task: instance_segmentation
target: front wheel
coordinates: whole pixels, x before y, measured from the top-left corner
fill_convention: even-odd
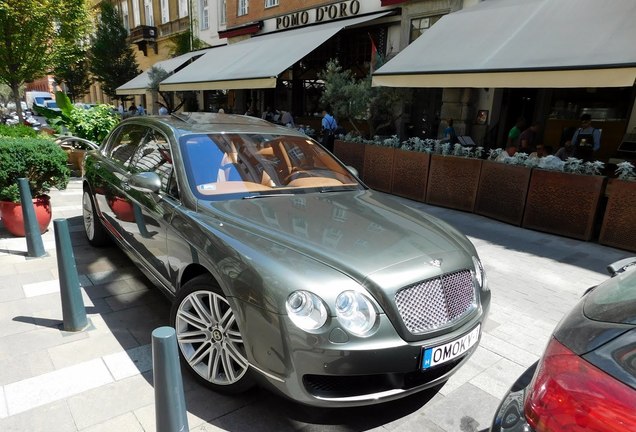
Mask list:
[[[236,316],[229,303],[214,280],[208,276],[200,276],[183,285],[173,304],[171,314],[171,321],[176,331],[177,343],[184,363],[203,384],[217,391],[227,393],[239,393],[251,388],[254,384],[249,372],[249,366],[245,350],[244,339],[237,322]]]

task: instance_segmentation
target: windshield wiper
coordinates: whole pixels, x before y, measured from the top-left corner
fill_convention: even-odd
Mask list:
[[[320,189],[320,193],[336,192],[345,191],[350,191],[359,190],[359,186],[333,186],[331,187],[324,187]]]
[[[251,195],[242,197],[242,199],[256,199],[260,198],[279,197],[285,197],[294,196],[294,194],[288,193],[278,193],[274,194],[267,194]]]

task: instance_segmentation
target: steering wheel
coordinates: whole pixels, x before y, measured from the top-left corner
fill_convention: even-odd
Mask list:
[[[301,178],[312,177],[312,174],[306,170],[300,167],[294,167],[289,175],[287,175],[284,179],[284,183],[287,184],[296,179]]]

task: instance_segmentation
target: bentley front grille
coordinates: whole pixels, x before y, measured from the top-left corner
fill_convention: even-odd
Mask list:
[[[432,331],[445,326],[459,319],[477,307],[476,295],[470,270],[462,270],[457,272],[445,274],[441,276],[423,281],[404,288],[397,292],[395,297],[397,308],[404,323],[409,332],[413,334],[420,334]]]

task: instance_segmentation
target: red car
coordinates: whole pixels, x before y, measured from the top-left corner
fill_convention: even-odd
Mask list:
[[[612,277],[603,283],[589,290],[574,308],[557,326],[541,359],[527,370],[512,387],[499,407],[491,427],[491,432],[568,432],[572,431],[605,432],[636,431],[636,257],[632,257],[617,262],[607,267]]]

